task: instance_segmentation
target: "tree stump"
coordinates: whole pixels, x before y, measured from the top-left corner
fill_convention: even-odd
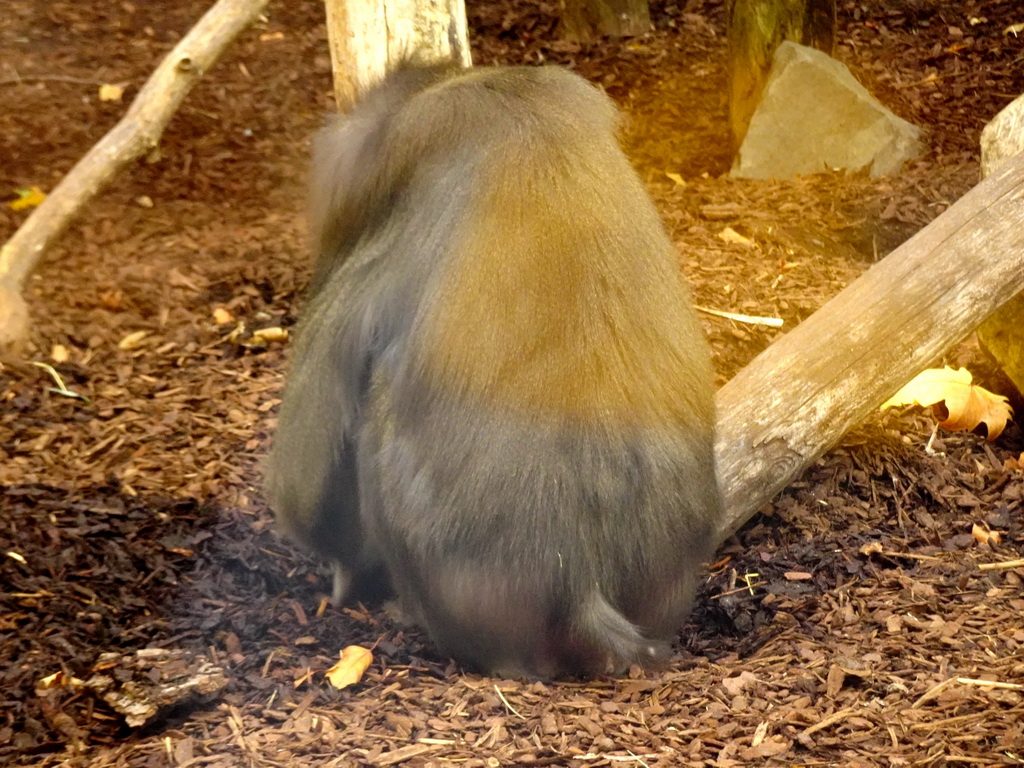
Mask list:
[[[651,23],[648,0],[562,0],[561,34],[566,39],[579,42],[594,42],[603,36],[618,38],[642,35],[650,31]]]
[[[757,106],[777,47],[785,40],[816,48],[831,55],[834,49],[836,29],[836,0],[731,0],[727,8],[728,24],[730,95],[730,124],[734,152],[738,150],[746,133],[747,126]]]

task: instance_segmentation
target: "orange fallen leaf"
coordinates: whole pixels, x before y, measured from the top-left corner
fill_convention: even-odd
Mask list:
[[[45,200],[46,196],[39,187],[32,187],[28,189],[15,189],[18,199],[8,203],[8,207],[12,210],[17,211],[39,206]]]
[[[213,310],[213,317],[216,324],[221,325],[230,323],[234,321],[234,318],[230,311],[222,307],[218,307]]]
[[[44,677],[36,681],[35,691],[37,695],[42,695],[43,692],[59,688],[71,688],[76,689],[82,686],[84,681],[69,675],[61,671],[49,675]]]
[[[725,227],[722,231],[718,233],[718,238],[727,243],[741,245],[747,247],[754,247],[754,241],[740,234],[730,227]]]
[[[340,652],[340,660],[324,674],[335,688],[342,689],[359,682],[373,659],[371,651],[359,646],[348,646]]]
[[[276,342],[284,342],[288,337],[288,330],[280,327],[269,327],[253,331],[252,336],[253,340],[257,342],[269,343]]]
[[[123,86],[115,84],[101,84],[98,90],[98,97],[100,101],[108,102],[109,101],[121,101],[124,90]]]
[[[883,410],[892,406],[915,405],[927,407],[943,403],[948,414],[939,426],[951,431],[970,431],[985,423],[988,441],[995,440],[1004,429],[1013,412],[1006,397],[998,395],[972,383],[972,374],[966,369],[953,369],[947,366],[941,369],[927,369],[913,379],[882,405]]]
[[[972,536],[977,543],[982,544],[986,544],[992,546],[999,546],[1001,543],[1001,534],[997,531],[992,531],[974,522],[972,526]]]

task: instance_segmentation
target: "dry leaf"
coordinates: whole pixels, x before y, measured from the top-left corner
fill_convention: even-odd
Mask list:
[[[218,325],[224,325],[233,322],[234,318],[230,311],[222,307],[218,307],[213,310],[213,318]]]
[[[730,227],[726,227],[718,234],[718,238],[727,243],[742,245],[746,247],[753,247],[754,241],[738,233]]]
[[[841,691],[846,678],[846,674],[842,667],[837,665],[833,664],[828,671],[826,679],[826,688],[825,693],[828,698],[835,699]]]
[[[868,556],[875,554],[879,554],[883,552],[883,547],[880,541],[875,541],[864,544],[860,547],[859,552],[861,555]]]
[[[328,680],[335,688],[342,689],[359,682],[364,673],[371,663],[373,658],[370,650],[357,646],[348,646],[340,652],[340,660],[331,668],[325,674]]]
[[[27,559],[19,553],[12,550],[5,553],[7,556],[23,565],[27,565]]]
[[[46,196],[39,187],[32,187],[28,189],[15,189],[18,199],[8,203],[8,207],[14,211],[18,211],[38,206],[45,200]]]
[[[288,330],[280,327],[270,327],[256,330],[251,334],[254,341],[263,343],[282,342],[288,338]]]
[[[950,431],[970,431],[985,423],[987,430],[987,439],[991,441],[996,439],[1005,427],[1013,412],[1006,397],[998,395],[972,383],[972,374],[966,369],[955,370],[947,366],[941,369],[926,369],[882,405],[883,410],[892,406],[917,405],[926,407],[944,403],[948,416],[939,425]]]
[[[759,762],[766,758],[777,757],[791,750],[792,746],[792,742],[779,735],[775,735],[755,745],[741,751],[739,755],[744,761],[751,762]]]
[[[43,692],[58,688],[70,688],[77,689],[83,685],[85,681],[66,674],[62,670],[52,674],[38,680],[35,686],[35,691],[37,695],[42,695]]]
[[[201,289],[197,286],[193,280],[187,277],[175,268],[173,268],[168,272],[167,279],[169,284],[174,287],[183,287],[199,293]]]
[[[972,536],[977,543],[992,546],[999,546],[1001,543],[1001,534],[997,531],[991,531],[976,523],[972,524]]]
[[[104,102],[113,101],[120,101],[123,95],[124,89],[122,86],[111,84],[104,84],[99,86],[98,93],[99,100]]]
[[[149,335],[149,331],[143,330],[130,333],[121,339],[118,343],[118,348],[122,350],[132,350],[138,348],[143,340]]]
[[[100,293],[99,298],[100,303],[106,308],[112,311],[116,311],[122,309],[124,296],[123,292],[119,289],[114,288]]]
[[[757,683],[757,679],[755,675],[748,671],[742,671],[739,676],[723,678],[722,685],[726,692],[731,696],[735,696],[740,695],[743,691],[752,687]]]
[[[1024,453],[1021,453],[1017,459],[1009,458],[1004,461],[1004,467],[1011,470],[1024,471]]]

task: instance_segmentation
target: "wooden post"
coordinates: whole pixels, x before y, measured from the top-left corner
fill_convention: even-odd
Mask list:
[[[464,0],[326,0],[325,4],[336,100],[343,111],[367,88],[380,80],[396,62],[413,53],[424,60],[456,60],[466,67],[471,65],[467,23]]]

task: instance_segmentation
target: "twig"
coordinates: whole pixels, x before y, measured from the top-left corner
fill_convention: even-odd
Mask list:
[[[494,688],[498,695],[501,700],[509,711],[513,714],[520,719],[525,720],[526,718],[521,715],[507,700],[502,693],[497,684],[495,684]]]
[[[1006,561],[995,563],[987,563],[978,565],[979,570],[996,570],[1011,569],[1020,567],[1024,567],[1024,559],[1017,559],[1015,560]]]
[[[643,758],[655,758],[659,756],[658,754],[649,754],[639,755],[629,752],[629,755],[617,755],[589,753],[581,755],[573,755],[570,759],[579,761],[590,760],[606,760],[610,762],[637,762],[646,767],[648,764],[644,762]]]
[[[816,732],[855,715],[859,714],[861,710],[857,708],[847,708],[837,712],[803,731],[800,735],[801,738],[809,736]]]
[[[972,686],[997,688],[1011,690],[1024,690],[1024,684],[1011,683],[958,677],[955,681],[961,684]]]
[[[783,319],[771,317],[752,316],[727,312],[699,306],[695,306],[695,310],[708,314],[742,323],[754,325],[762,325],[777,328],[782,327],[784,323]]]
[[[883,550],[877,553],[884,557],[908,559],[930,562],[941,562],[943,558],[932,556],[903,552]]]
[[[50,365],[46,363],[38,362],[33,362],[29,363],[46,371],[55,382],[57,386],[48,388],[50,392],[67,397],[81,400],[86,403],[90,402],[89,398],[85,396],[68,389],[59,373]]]
[[[968,678],[956,677],[958,678],[950,678],[941,682],[934,686],[919,698],[911,707],[911,709],[917,708],[934,699],[944,690],[955,683],[971,686],[996,688],[1012,690],[1024,690],[1024,685],[1013,683],[1006,683],[995,681],[991,681]]]
[[[0,86],[5,85],[13,85],[31,82],[61,82],[74,84],[91,85],[102,85],[104,81],[69,76],[53,75],[20,75],[16,74],[15,77],[0,79]]]

